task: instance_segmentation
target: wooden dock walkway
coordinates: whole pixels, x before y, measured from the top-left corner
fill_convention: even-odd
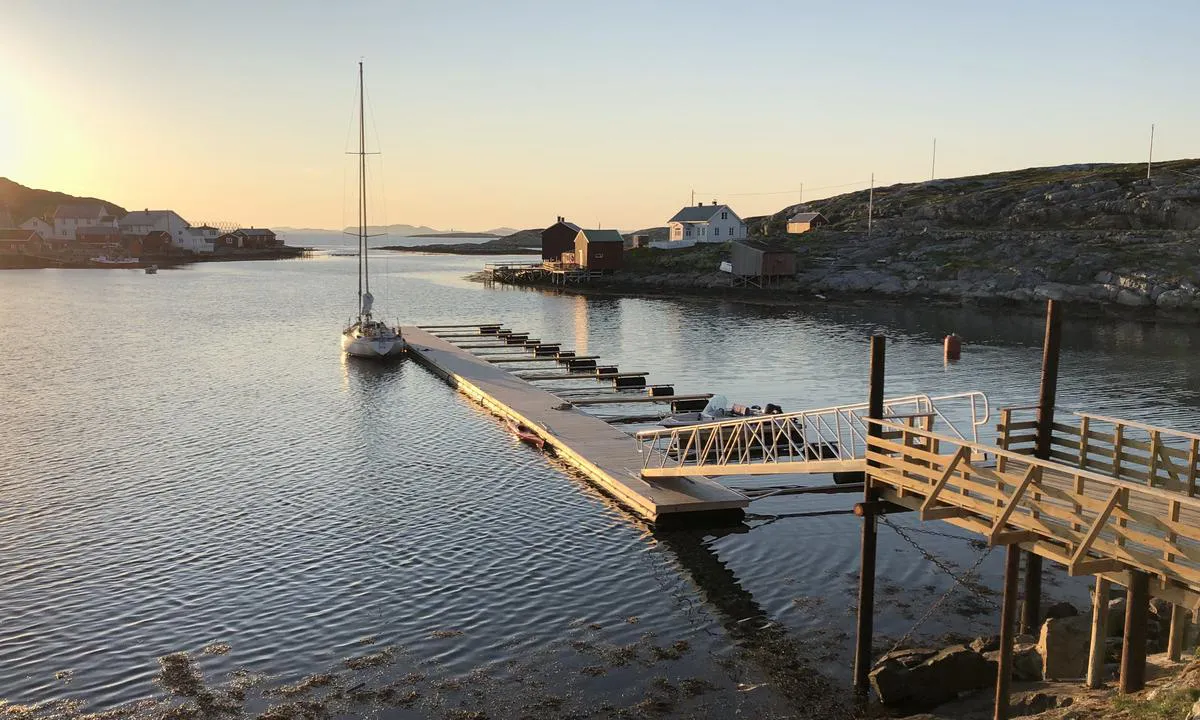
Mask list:
[[[581,471],[599,488],[639,516],[656,524],[695,523],[719,524],[740,520],[749,501],[744,495],[703,477],[680,477],[646,480],[641,477],[643,459],[633,438],[598,418],[580,411],[561,398],[548,392],[424,329],[417,327],[402,327],[402,333],[408,345],[410,357],[433,371],[451,385],[497,414],[524,424],[543,438],[559,457]]]

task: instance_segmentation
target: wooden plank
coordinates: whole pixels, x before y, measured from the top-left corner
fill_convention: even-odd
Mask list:
[[[954,473],[959,464],[963,462],[969,454],[969,448],[961,447],[946,466],[939,477],[930,490],[920,510],[920,515],[922,520],[932,519],[933,515],[928,514],[930,510],[934,509],[938,494],[942,491]]]
[[[1186,492],[1189,497],[1195,496],[1196,492],[1197,464],[1200,459],[1200,439],[1193,439],[1190,444],[1188,460],[1188,470]]]
[[[1091,620],[1091,631],[1089,657],[1087,671],[1087,684],[1089,688],[1098,689],[1104,687],[1106,654],[1107,648],[1107,618],[1111,581],[1098,575],[1095,582],[1092,601],[1093,609]],[[1087,422],[1088,418],[1084,416],[1083,421]]]
[[[1080,439],[1079,448],[1078,467],[1082,468],[1086,467],[1089,442],[1089,418],[1085,416],[1081,419],[1081,425],[1079,431]]]
[[[1082,433],[1081,428],[1071,425],[1058,422],[1054,422],[1052,425],[1052,430],[1055,431],[1072,435],[1080,436]],[[1036,422],[1032,424],[1036,428]]]
[[[1039,480],[1042,474],[1042,468],[1031,464],[1001,513],[994,523],[989,538],[989,545],[997,545],[997,537],[1004,529],[1028,487]]]
[[[1078,574],[1077,569],[1084,560],[1093,543],[1095,542],[1108,519],[1124,492],[1123,488],[1115,488],[1110,494],[1103,511],[1093,520],[1082,541],[1073,554],[1069,568],[1070,574],[1074,575]]]

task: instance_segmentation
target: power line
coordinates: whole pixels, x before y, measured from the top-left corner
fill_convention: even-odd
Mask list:
[[[729,193],[716,193],[705,191],[694,191],[702,196],[706,195],[732,197],[765,196],[795,194],[801,194],[806,191],[816,191],[828,189],[835,189],[867,184],[871,181],[864,180],[843,184],[814,187],[805,187],[803,184],[800,189],[796,190],[757,192]]]

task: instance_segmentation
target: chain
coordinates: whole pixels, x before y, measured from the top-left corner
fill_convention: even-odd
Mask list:
[[[952,584],[948,590],[939,597],[904,635],[891,648],[888,653],[894,652],[907,642],[911,637],[936,611],[947,600],[958,590],[961,581],[955,578],[957,584]],[[991,552],[991,548],[989,548],[979,556],[976,561],[968,571],[968,574],[974,572]],[[988,598],[983,598],[994,606],[996,604]]]
[[[969,579],[991,552],[991,547],[986,548],[979,556],[971,567],[960,577],[954,570],[920,546],[906,531],[888,520],[886,515],[878,515],[879,520],[894,531],[903,539],[915,548],[920,554],[953,579],[954,583],[939,597],[917,621],[895,644],[889,652],[893,652],[906,642],[960,587],[967,590],[992,607],[998,609],[998,604],[971,584]],[[924,531],[929,534],[943,535],[960,539],[967,539],[960,536]]]
[[[995,601],[971,585],[966,578],[970,575],[970,571],[961,577],[950,567],[927,551],[908,535],[906,531],[888,520],[885,515],[880,515],[879,519],[898,534],[902,538],[915,548],[920,554],[953,579],[958,585],[975,594],[994,608],[999,607]],[[980,557],[985,557],[991,549],[990,548]],[[978,566],[978,560],[971,570]]]
[[[965,541],[974,544],[986,544],[986,541],[976,538],[963,536],[955,534],[939,532],[922,528],[917,528],[908,528],[908,532],[915,532],[933,536],[941,537]]]

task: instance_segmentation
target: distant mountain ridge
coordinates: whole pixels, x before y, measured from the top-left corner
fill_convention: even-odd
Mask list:
[[[60,192],[30,188],[4,177],[0,177],[0,208],[8,209],[14,223],[19,224],[33,217],[45,217],[52,214],[59,204],[75,204],[96,203],[104,205],[112,215],[119,217],[124,216],[127,212],[125,208],[106,200],[90,197],[80,197]]]

